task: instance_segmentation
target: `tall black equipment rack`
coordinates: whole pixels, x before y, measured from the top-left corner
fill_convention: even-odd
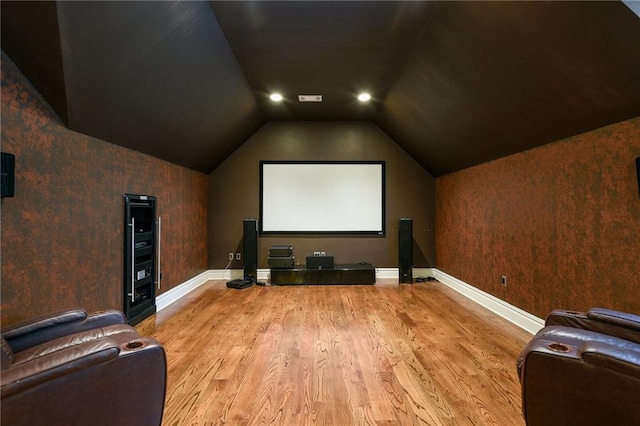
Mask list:
[[[123,311],[129,324],[134,325],[156,312],[156,293],[160,288],[161,279],[160,266],[160,255],[161,219],[157,215],[157,201],[155,196],[125,194],[124,273],[123,302]]]

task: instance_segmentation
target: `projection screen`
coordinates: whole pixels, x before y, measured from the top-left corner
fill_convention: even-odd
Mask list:
[[[323,162],[263,161],[260,164],[260,216],[259,227],[261,233],[329,233],[370,234],[385,235],[385,161],[362,161],[358,162],[340,161]]]

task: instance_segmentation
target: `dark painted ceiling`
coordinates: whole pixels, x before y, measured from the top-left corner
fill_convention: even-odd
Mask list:
[[[268,120],[375,120],[378,103],[364,104],[356,99],[357,93],[367,91],[378,101],[384,98],[389,89],[396,80],[414,49],[417,41],[436,7],[432,2],[348,2],[341,1],[273,2],[223,2],[209,2],[217,19],[243,71],[263,113]],[[323,103],[299,103],[297,94],[323,95]],[[275,105],[267,96],[272,92],[281,92],[285,97],[285,102]]]
[[[308,1],[20,2],[2,1],[2,48],[45,97],[70,129],[201,171],[209,173],[268,120],[370,120],[386,132],[428,171],[438,176],[640,115],[640,18],[621,2],[532,2]],[[323,95],[323,103],[297,103],[298,94]],[[354,100],[359,91],[369,91],[374,97],[369,105]],[[267,99],[270,91],[281,91],[286,101],[276,105]]]

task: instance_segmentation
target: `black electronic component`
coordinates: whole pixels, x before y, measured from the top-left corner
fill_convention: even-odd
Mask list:
[[[156,294],[160,286],[161,275],[160,270],[160,218],[156,216],[156,197],[144,195],[125,194],[124,274],[123,295],[123,311],[129,324],[134,325],[156,312]]]
[[[398,231],[398,249],[399,283],[413,283],[412,268],[413,270],[413,249],[412,226],[412,219],[404,217],[400,219]]]
[[[306,269],[334,269],[334,256],[306,256]]]
[[[244,270],[244,278],[251,277],[257,280],[258,246],[258,224],[256,219],[248,218],[243,221],[243,248]]]
[[[6,152],[2,152],[0,162],[1,183],[1,187],[0,194],[2,198],[15,196],[15,155]]]

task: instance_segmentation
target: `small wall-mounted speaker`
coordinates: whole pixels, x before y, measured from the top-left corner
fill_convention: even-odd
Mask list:
[[[640,157],[637,157],[635,161],[636,165],[637,176],[637,180],[639,192],[639,196],[640,194]]]
[[[0,159],[0,167],[1,179],[0,177],[1,184],[0,195],[2,198],[7,197],[14,197],[15,193],[15,155],[13,154],[2,152]]]
[[[249,218],[243,221],[243,248],[244,270],[244,277],[248,276],[257,279],[258,247],[258,228],[257,219]]]
[[[412,269],[413,267],[413,252],[412,223],[412,219],[408,218],[401,218],[399,222],[398,235],[398,253],[399,275],[399,283],[413,283]]]

